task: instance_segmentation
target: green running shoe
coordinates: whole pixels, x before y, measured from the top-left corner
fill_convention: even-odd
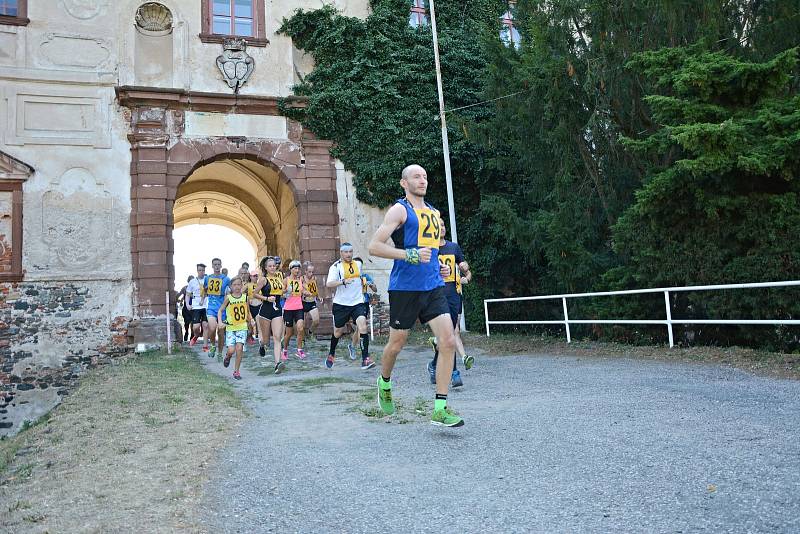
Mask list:
[[[209,356],[210,358],[214,358],[216,355],[216,345],[212,345],[209,351]]]
[[[392,399],[391,383],[386,384],[379,373],[377,381],[379,391],[378,394],[379,406],[385,414],[390,415],[395,412],[395,406]]]
[[[464,425],[463,419],[455,415],[450,413],[446,410],[434,410],[431,419],[431,424],[436,426],[459,427]]]
[[[462,358],[462,362],[466,370],[467,370],[471,369],[474,363],[474,357],[470,355],[466,355]]]

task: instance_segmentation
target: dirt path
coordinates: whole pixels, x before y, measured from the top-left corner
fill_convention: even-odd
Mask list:
[[[510,357],[479,355],[476,367],[464,374],[465,386],[451,393],[452,404],[467,421],[462,429],[441,429],[428,424],[433,394],[425,369],[428,350],[405,350],[393,376],[399,407],[396,416],[384,417],[377,410],[374,387],[376,371],[363,372],[349,362],[340,362],[330,371],[309,363],[290,362],[289,373],[276,377],[255,358],[249,359],[240,388],[254,414],[212,469],[203,497],[201,522],[208,532],[439,532],[449,530],[464,532],[607,532],[611,531],[690,532],[797,531],[800,524],[800,445],[795,437],[800,434],[800,382],[764,378],[726,367],[634,359],[518,354]],[[209,371],[224,372],[218,364],[206,361]]]

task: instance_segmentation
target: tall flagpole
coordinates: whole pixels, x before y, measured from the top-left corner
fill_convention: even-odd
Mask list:
[[[438,35],[437,30],[434,0],[429,0],[433,41],[435,68],[436,74],[440,116],[443,151],[449,215],[449,225],[451,241],[458,243],[451,170],[450,161],[449,142],[446,121],[440,62],[438,43]],[[466,331],[462,306],[460,325],[462,331]],[[461,276],[456,265],[456,276]]]

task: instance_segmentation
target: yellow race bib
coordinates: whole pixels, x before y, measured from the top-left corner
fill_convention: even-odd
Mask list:
[[[214,296],[220,296],[222,293],[222,289],[223,279],[219,278],[213,278],[209,277],[208,280],[206,294]]]
[[[246,296],[249,301],[253,298],[253,294],[255,289],[255,284],[250,282],[249,281],[246,285]]]
[[[269,294],[276,296],[283,294],[283,279],[282,275],[272,275],[267,277],[267,282],[270,286],[270,290]]]
[[[317,280],[313,279],[309,281],[306,281],[306,288],[309,293],[313,296],[318,296],[318,290],[317,286],[316,281]]]
[[[232,331],[246,328],[247,316],[247,312],[246,295],[243,295],[237,299],[229,295],[229,303],[226,309],[226,321],[231,328]]]
[[[301,280],[289,278],[287,279],[288,285],[288,289],[289,293],[293,296],[297,296],[301,295],[301,291],[302,287]]]
[[[418,227],[417,246],[421,248],[425,247],[438,250],[441,233],[441,227],[439,221],[439,215],[438,211],[427,208],[419,209],[414,208],[418,221]]]
[[[360,278],[360,272],[359,265],[354,261],[349,262],[342,262],[342,268],[344,275],[344,279]]]
[[[452,282],[456,283],[456,290],[460,295],[462,291],[461,277],[460,272],[456,263],[455,255],[451,254],[438,255],[438,257],[439,263],[442,265],[446,265],[450,267],[450,274],[442,280],[447,283]]]

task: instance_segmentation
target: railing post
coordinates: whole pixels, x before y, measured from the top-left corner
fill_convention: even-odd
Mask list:
[[[489,325],[488,310],[488,304],[486,300],[484,300],[485,323],[487,337],[490,337]]]
[[[562,297],[562,301],[564,317],[564,322],[566,330],[567,343],[571,343],[571,337],[569,321],[568,313],[567,308],[566,297]]]
[[[669,295],[669,291],[664,291],[666,314],[667,326],[668,330],[669,344],[670,348],[674,347],[673,331],[670,304]]]

